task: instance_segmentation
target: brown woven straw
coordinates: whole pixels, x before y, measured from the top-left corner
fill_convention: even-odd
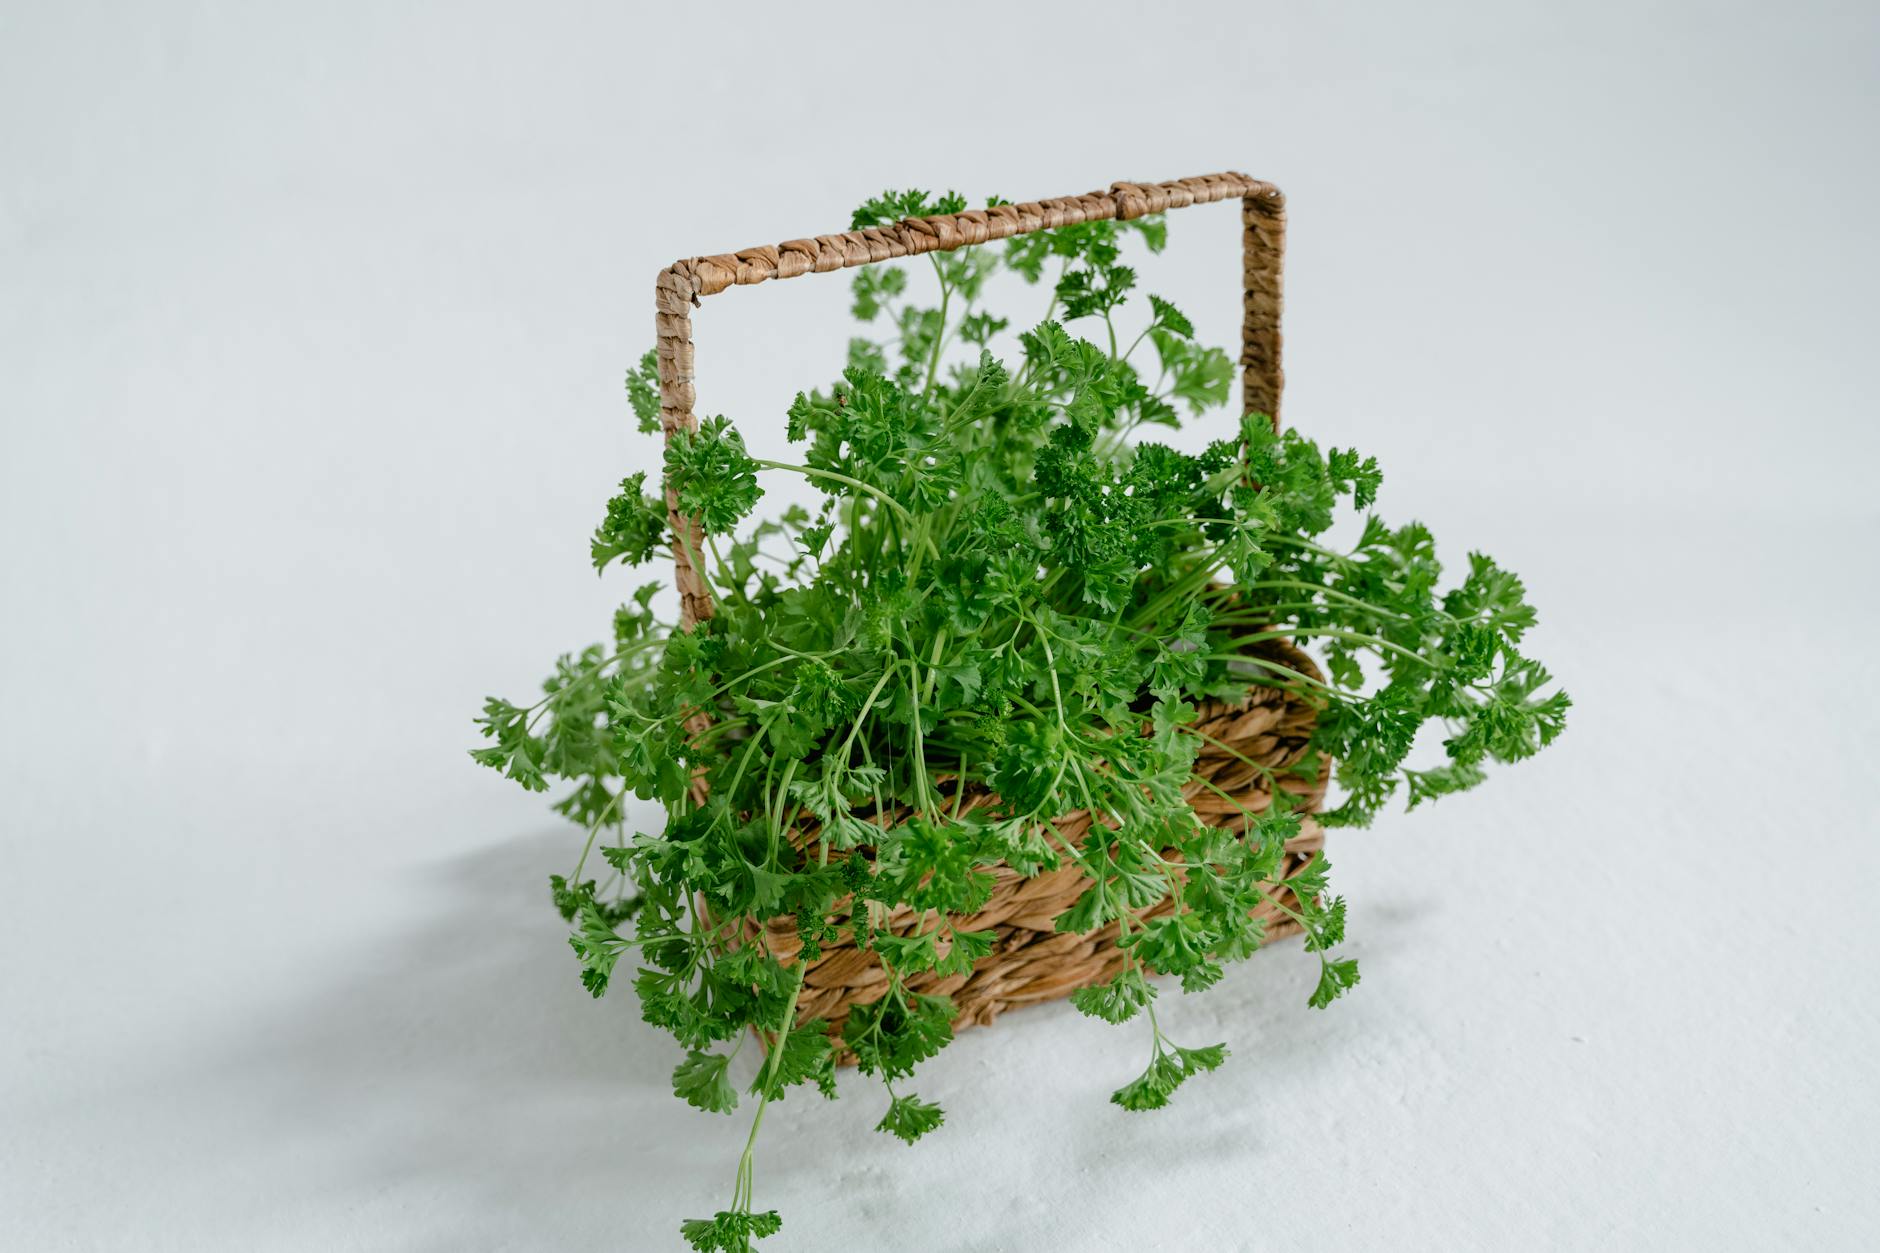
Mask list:
[[[1243,322],[1241,362],[1245,412],[1278,418],[1283,382],[1280,327],[1285,200],[1274,186],[1233,172],[1149,184],[1118,182],[1107,191],[945,215],[678,261],[658,275],[656,332],[662,423],[666,436],[696,429],[691,311],[705,297],[739,286],[964,247],[1087,221],[1130,218],[1240,197],[1243,223]],[[1027,878],[1003,863],[993,868],[995,888],[984,910],[957,921],[958,928],[995,931],[994,950],[967,976],[914,975],[906,981],[912,991],[950,994],[959,1008],[958,1025],[987,1024],[1009,1007],[1053,999],[1113,976],[1123,965],[1116,922],[1083,935],[1056,932],[1054,921],[1087,887],[1083,871],[1069,864]],[[1269,807],[1275,778],[1307,815],[1317,810],[1325,789],[1327,762],[1314,780],[1297,776],[1317,714],[1312,700],[1296,691],[1260,686],[1235,703],[1206,703],[1191,728],[1202,739],[1194,777],[1184,791],[1201,820],[1236,832]],[[826,946],[805,972],[798,1021],[821,1017],[838,1028],[852,1006],[880,999],[889,984],[877,958],[846,941]],[[667,496],[683,628],[713,617],[711,591],[690,555],[703,550],[699,521],[681,513],[670,485]],[[746,934],[785,959],[800,951],[793,920],[778,919],[761,929],[750,923]],[[1295,876],[1322,847],[1323,830],[1308,816],[1289,847],[1284,874]],[[1258,645],[1272,660],[1316,679],[1319,671],[1304,654],[1280,640]],[[1093,819],[1085,810],[1057,817],[1054,838],[1065,845],[1081,840]],[[1298,929],[1274,904],[1258,909],[1271,939]],[[904,906],[885,921],[898,934],[914,933],[931,922]],[[970,788],[958,805],[962,813],[998,806],[996,796]],[[816,828],[806,820],[791,835],[799,847],[813,841]],[[907,817],[905,810],[865,818],[887,828]],[[1149,918],[1173,907],[1166,901],[1142,913]]]

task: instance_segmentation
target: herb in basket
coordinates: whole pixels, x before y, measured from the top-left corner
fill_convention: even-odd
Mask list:
[[[1321,964],[1307,1003],[1323,1008],[1359,981],[1356,963],[1340,956],[1346,905],[1329,891],[1317,827],[1363,825],[1396,795],[1411,807],[1481,782],[1486,764],[1526,759],[1560,734],[1569,700],[1520,647],[1535,619],[1519,578],[1478,553],[1446,584],[1429,531],[1376,518],[1377,463],[1248,414],[1231,435],[1190,454],[1145,437],[1225,406],[1235,368],[1169,301],[1137,293],[1125,246],[1161,251],[1164,219],[1093,220],[857,272],[853,313],[883,334],[851,340],[841,380],[789,406],[790,463],[756,459],[722,417],[671,433],[662,470],[683,527],[643,472],[627,477],[591,541],[595,567],[637,566],[671,554],[705,581],[711,615],[687,630],[658,623],[649,582],[615,614],[611,641],[561,658],[534,704],[487,701],[476,758],[532,790],[568,786],[554,807],[587,831],[571,873],[551,880],[585,986],[595,996],[630,978],[647,1021],[671,1032],[685,1053],[671,1076],[678,1097],[714,1114],[747,1109],[751,1130],[726,1208],[681,1227],[694,1250],[743,1250],[782,1222],[755,1202],[754,1148],[767,1105],[806,1083],[834,1098],[838,1061],[880,1082],[877,1129],[910,1144],[941,1125],[944,1113],[910,1086],[918,1067],[948,1044],[959,1016],[991,1017],[974,978],[998,963],[1059,950],[1086,964],[1072,1003],[1085,1014],[1146,1032],[1150,1062],[1110,1096],[1125,1111],[1153,1110],[1228,1057],[1226,1045],[1166,1034],[1158,999],[1208,988],[1273,934],[1298,929]],[[980,302],[1000,265],[1050,290],[1043,319],[1017,333]],[[856,211],[856,229],[964,210],[960,197],[891,192]],[[822,505],[754,522],[767,475],[805,476]],[[660,397],[650,352],[626,384],[642,432],[660,430]],[[622,824],[628,794],[664,805],[664,831],[630,833]],[[1432,762],[1410,765],[1422,729],[1441,728]],[[1341,799],[1315,817],[1329,775]]]

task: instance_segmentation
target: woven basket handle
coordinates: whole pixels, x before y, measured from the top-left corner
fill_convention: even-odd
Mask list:
[[[1276,187],[1235,172],[1150,184],[1117,182],[1104,192],[906,220],[896,224],[678,261],[658,275],[656,331],[662,426],[669,442],[676,431],[696,429],[691,309],[704,297],[739,286],[981,244],[1022,234],[1096,220],[1129,220],[1171,209],[1241,197],[1243,204],[1244,315],[1241,361],[1245,413],[1267,413],[1277,425],[1283,381],[1280,326],[1285,215],[1283,196]],[[682,625],[688,628],[713,616],[713,603],[705,577],[692,561],[702,551],[703,535],[698,519],[680,514],[675,491],[666,487]]]

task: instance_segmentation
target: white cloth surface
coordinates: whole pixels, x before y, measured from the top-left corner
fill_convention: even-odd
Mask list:
[[[1306,1009],[1311,957],[1281,944],[1200,997],[1164,997],[1170,1034],[1235,1054],[1157,1115],[1124,1115],[1105,1096],[1140,1067],[1143,1038],[1049,1005],[963,1035],[914,1085],[948,1121],[913,1149],[873,1133],[879,1091],[849,1075],[835,1104],[794,1096],[765,1122],[756,1195],[786,1217],[767,1250],[1858,1249],[1880,1228],[1876,782],[1874,313],[1874,6],[1001,6],[943,21],[918,8],[750,7],[254,5],[20,5],[0,20],[0,587],[0,1249],[35,1250],[676,1249],[676,1223],[722,1204],[746,1123],[690,1111],[667,1088],[677,1051],[621,993],[594,1004],[580,988],[544,883],[579,847],[541,802],[468,762],[479,698],[527,691],[557,652],[598,638],[626,583],[594,581],[584,543],[615,480],[658,461],[627,415],[619,375],[650,344],[652,275],[669,260],[841,228],[853,203],[887,185],[1035,197],[1237,167],[1289,191],[1288,419],[1385,464],[1384,514],[1429,521],[1453,564],[1480,546],[1525,575],[1544,622],[1532,641],[1577,700],[1561,743],[1481,790],[1332,839],[1363,985],[1325,1013]],[[714,297],[698,314],[700,403],[778,450],[788,396],[831,376],[846,334],[846,283],[827,275]],[[1220,344],[1237,335],[1237,217],[1220,205],[1173,216],[1171,249],[1142,272]]]

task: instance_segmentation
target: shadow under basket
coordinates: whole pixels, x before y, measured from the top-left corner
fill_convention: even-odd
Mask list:
[[[988,1025],[1010,1008],[1068,997],[1075,989],[1107,981],[1121,971],[1125,953],[1116,945],[1121,925],[1113,921],[1085,934],[1058,932],[1054,921],[1087,889],[1090,880],[1081,868],[1068,862],[1028,877],[1001,861],[989,868],[995,883],[983,909],[953,920],[959,930],[993,930],[993,950],[967,975],[910,974],[904,981],[909,992],[950,996],[958,1009],[955,1026]],[[1287,845],[1282,876],[1292,879],[1323,849],[1323,830],[1312,816],[1323,800],[1330,761],[1322,761],[1316,778],[1303,778],[1295,770],[1306,756],[1318,712],[1310,698],[1292,690],[1256,685],[1239,702],[1206,701],[1190,725],[1202,744],[1183,794],[1204,824],[1238,833],[1272,804],[1271,781],[1276,779],[1302,815],[1301,830]],[[846,930],[807,965],[797,1011],[797,1024],[820,1018],[829,1024],[840,1065],[855,1061],[839,1037],[850,1008],[882,999],[889,981],[877,955],[858,948]],[[743,940],[761,942],[770,953],[789,962],[802,950],[794,920],[783,916],[761,928],[747,919]],[[1268,640],[1249,650],[1318,681],[1323,677],[1308,656],[1283,640]],[[1086,809],[1054,819],[1055,843],[1074,845],[1085,837],[1093,819]],[[1297,933],[1299,926],[1271,902],[1252,911],[1264,923],[1267,941]],[[897,936],[932,927],[930,917],[900,905],[880,925]],[[970,790],[960,804],[961,814],[999,809],[999,797],[985,790]],[[819,829],[812,820],[799,824],[790,838],[800,849],[813,846]],[[1133,915],[1144,920],[1173,911],[1172,896]],[[889,827],[909,816],[903,808],[864,821]],[[847,898],[835,906],[839,915],[850,907]],[[952,793],[941,790],[950,813]]]

